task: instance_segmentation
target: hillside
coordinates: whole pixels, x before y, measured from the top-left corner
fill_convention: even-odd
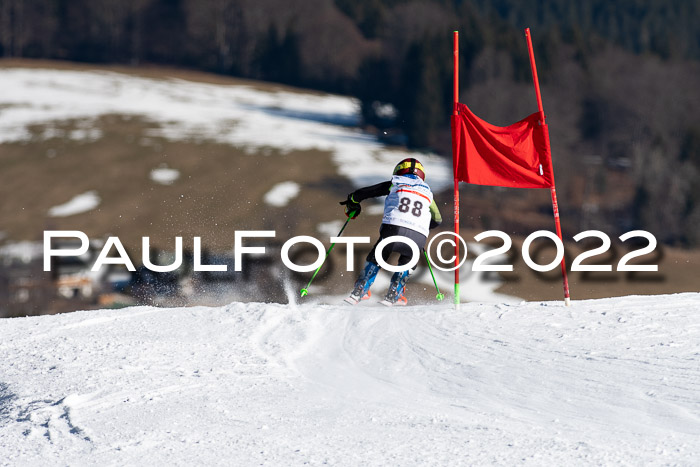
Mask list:
[[[550,0],[534,3],[509,0],[130,0],[70,1],[6,0],[0,12],[0,57],[67,61],[114,66],[163,65],[216,73],[218,82],[234,77],[280,83],[357,97],[358,117],[372,134],[386,135],[391,141],[448,155],[450,150],[449,116],[452,112],[452,31],[460,31],[460,99],[482,118],[497,125],[511,124],[537,109],[523,30],[531,28],[546,114],[549,122],[556,177],[561,192],[560,207],[571,215],[562,220],[564,232],[573,235],[592,226],[619,235],[636,228],[652,231],[663,244],[686,248],[700,246],[700,126],[700,94],[696,78],[700,73],[700,43],[696,26],[700,21],[699,0],[635,0],[626,2]],[[540,222],[540,218],[523,225],[524,214],[536,218],[549,212],[547,196],[505,191],[466,190],[468,194],[488,201],[473,213],[479,229],[499,228],[489,212],[498,208],[504,223],[518,232]]]
[[[90,236],[116,235],[136,250],[142,236],[150,236],[155,247],[171,248],[174,236],[202,236],[205,246],[231,248],[231,230],[270,229],[316,234],[318,223],[336,220],[343,210],[336,203],[355,187],[385,180],[396,162],[412,153],[387,147],[357,128],[359,112],[355,99],[231,79],[214,83],[206,82],[212,75],[192,73],[186,74],[166,70],[122,73],[103,68],[77,67],[67,68],[35,67],[4,67],[0,72],[6,91],[0,99],[3,117],[0,128],[4,168],[0,188],[3,237],[11,241],[38,239],[45,228],[83,230]],[[449,184],[449,161],[427,154],[421,157],[431,168],[430,179],[437,190]],[[87,209],[62,213],[50,210],[90,192],[97,202]],[[264,199],[278,184],[291,182],[298,188],[298,194],[278,200]]]
[[[435,190],[447,230],[452,226],[451,168],[449,159],[385,144],[373,134],[358,127],[361,119],[358,101],[348,97],[176,69],[99,67],[66,63],[18,60],[1,62],[0,72],[6,91],[0,98],[0,144],[3,169],[0,173],[0,253],[23,241],[41,241],[43,230],[82,230],[95,240],[118,235],[138,265],[141,255],[141,238],[148,235],[152,248],[171,251],[175,236],[182,236],[185,248],[192,249],[192,237],[201,235],[204,248],[216,252],[231,252],[235,230],[275,229],[278,235],[272,247],[295,235],[312,235],[324,240],[338,232],[344,215],[338,203],[354,188],[385,180],[394,164],[405,156],[417,156],[429,168],[428,181]],[[500,229],[512,235],[517,249],[523,240],[519,236],[540,229],[554,229],[551,214],[537,208],[550,202],[547,190],[509,190],[487,187],[463,187],[461,225],[467,241],[486,229]],[[594,298],[630,294],[696,291],[700,252],[659,246],[657,254],[645,259],[660,262],[659,274],[576,273],[570,276],[573,298]],[[470,274],[469,261],[463,271],[463,300],[506,300],[491,293],[504,281],[499,291],[513,297],[535,300],[562,298],[557,274],[537,274],[524,266],[514,248],[515,273],[494,281],[492,275]],[[170,304],[223,304],[235,300],[250,300],[250,293],[225,285],[213,296],[176,297]],[[349,228],[346,234],[376,236],[381,203],[365,204],[363,213]],[[337,294],[347,292],[350,280],[336,268],[320,275],[315,293]],[[425,301],[434,296],[428,270],[421,265],[421,277],[412,291]],[[259,300],[285,301],[280,286],[251,295]],[[438,274],[442,290],[450,292],[451,274]],[[293,287],[305,285],[310,275],[292,276]],[[578,224],[576,213],[561,212],[565,223]],[[624,253],[616,241],[617,250],[606,260],[615,263]],[[268,280],[279,281],[279,271],[267,267]],[[328,263],[340,264],[342,256],[333,256]],[[582,251],[568,239],[571,253]],[[40,307],[21,314],[47,311]],[[561,199],[566,199],[567,186],[563,186]]]
[[[398,312],[375,306],[233,304],[218,308],[130,308],[0,320],[0,465],[299,465],[303,464],[360,465],[470,464],[527,465],[693,465],[700,456],[700,369],[697,344],[700,339],[700,293],[578,301],[570,309],[552,301],[508,305],[468,304],[457,314],[449,305],[409,307]]]

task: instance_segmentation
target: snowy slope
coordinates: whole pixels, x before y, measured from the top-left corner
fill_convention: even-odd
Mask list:
[[[700,456],[700,293],[581,301],[566,309],[561,303],[465,304],[459,313],[446,304],[393,310],[366,303],[354,308],[335,305],[279,305],[237,302],[225,307],[164,309],[144,307],[0,320],[0,465],[292,465],[325,463],[343,465],[441,465],[498,464],[502,465],[661,464],[696,465]]]

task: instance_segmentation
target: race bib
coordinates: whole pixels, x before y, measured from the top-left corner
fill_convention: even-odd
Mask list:
[[[385,201],[383,223],[406,227],[428,236],[431,217],[429,208],[433,199],[433,194],[428,185],[419,178],[400,176],[393,176],[391,190]]]

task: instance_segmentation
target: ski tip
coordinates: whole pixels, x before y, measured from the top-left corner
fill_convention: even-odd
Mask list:
[[[360,302],[351,297],[346,297],[343,301],[351,305],[356,305]]]

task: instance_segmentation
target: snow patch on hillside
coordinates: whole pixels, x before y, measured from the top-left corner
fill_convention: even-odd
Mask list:
[[[81,194],[77,195],[67,202],[49,209],[48,215],[52,217],[66,217],[90,211],[99,206],[101,200],[95,189]]]
[[[700,457],[700,293],[578,301],[566,308],[559,302],[523,303],[517,305],[468,303],[457,313],[449,304],[388,309],[369,302],[353,307],[317,304],[284,305],[236,302],[221,308],[200,307],[164,309],[144,307],[0,320],[0,458],[9,465],[237,465],[270,464],[403,465],[426,464],[451,465],[694,465]]]
[[[320,233],[330,238],[336,236],[340,230],[343,226],[344,222],[339,220],[334,220],[332,221],[325,222],[317,224],[316,230]]]
[[[34,137],[29,128],[35,125],[48,125],[40,137],[46,139],[58,137],[89,141],[100,137],[101,133],[92,127],[100,116],[115,114],[140,117],[157,123],[159,128],[150,130],[151,136],[174,140],[213,141],[247,149],[253,152],[274,148],[283,154],[293,150],[317,149],[330,152],[340,174],[349,178],[359,187],[386,180],[396,163],[405,157],[418,157],[428,169],[427,178],[434,190],[446,189],[451,183],[451,163],[436,155],[389,149],[374,137],[356,128],[360,121],[359,102],[351,97],[260,89],[244,85],[220,85],[192,82],[179,79],[151,79],[112,72],[42,69],[0,68],[3,92],[0,96],[0,142],[24,141]],[[54,121],[78,120],[79,129],[68,131],[55,127]]]
[[[289,202],[299,194],[300,190],[300,185],[293,181],[285,181],[277,184],[270,189],[264,196],[265,203],[277,207],[283,207],[289,204]]]
[[[28,263],[39,259],[43,257],[43,242],[24,241],[22,242],[10,243],[0,247],[0,257],[9,259],[13,259]]]
[[[149,175],[150,179],[155,182],[164,185],[171,185],[180,178],[180,173],[178,170],[170,168],[166,166],[161,166],[152,170]]]

